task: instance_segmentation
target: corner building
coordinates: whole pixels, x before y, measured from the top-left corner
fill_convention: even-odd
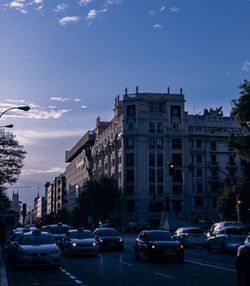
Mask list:
[[[121,222],[125,227],[138,226],[159,226],[163,223],[166,216],[166,211],[183,220],[191,222],[197,222],[207,220],[213,220],[217,214],[216,209],[216,199],[223,189],[226,177],[232,178],[240,175],[242,171],[239,158],[228,149],[227,140],[231,133],[242,134],[242,129],[232,117],[224,117],[221,108],[205,110],[203,115],[189,115],[184,109],[185,100],[181,88],[178,94],[170,93],[169,88],[167,93],[139,93],[137,88],[135,93],[129,95],[126,89],[122,101],[118,96],[115,100],[113,120],[106,122],[97,117],[96,126],[94,130],[95,138],[91,146],[92,170],[90,178],[98,177],[102,174],[113,175],[117,178],[119,187],[119,208],[121,215]],[[169,162],[176,164],[175,175],[169,175]],[[195,167],[190,169],[190,165]]]

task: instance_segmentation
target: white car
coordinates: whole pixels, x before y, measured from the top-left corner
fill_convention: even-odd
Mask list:
[[[63,240],[63,253],[66,255],[71,255],[75,254],[81,255],[85,254],[86,255],[91,255],[95,256],[99,255],[99,244],[94,237],[94,236],[93,232],[89,230],[78,229],[74,229],[72,230],[68,230]]]
[[[31,232],[25,232],[21,235],[19,237],[15,243],[14,248],[15,246],[15,262],[16,266],[24,267],[25,266],[34,265],[38,266],[47,265],[57,268],[60,266],[60,250],[56,244],[55,240],[52,235],[45,232],[41,232],[40,230],[35,230]]]

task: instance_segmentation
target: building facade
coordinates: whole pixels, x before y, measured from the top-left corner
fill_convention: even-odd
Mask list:
[[[78,192],[91,177],[98,177],[103,174],[116,177],[119,188],[119,206],[121,217],[121,223],[126,227],[139,225],[144,226],[152,225],[160,226],[163,222],[166,211],[170,212],[180,219],[191,222],[199,222],[203,220],[213,220],[217,214],[216,209],[216,199],[222,191],[225,181],[241,175],[242,171],[239,158],[229,148],[227,142],[230,134],[242,134],[242,129],[233,118],[223,116],[222,108],[205,110],[203,115],[189,115],[185,110],[185,100],[181,88],[179,93],[170,93],[169,89],[164,93],[139,93],[137,88],[135,93],[129,95],[126,89],[122,101],[119,96],[115,99],[114,110],[114,115],[111,121],[101,121],[99,116],[90,141],[88,139],[89,131],[70,151],[66,151],[66,160],[69,164],[66,169],[68,204],[69,210],[75,204]],[[175,165],[174,175],[169,173],[169,162]],[[88,166],[91,170],[86,172]]]

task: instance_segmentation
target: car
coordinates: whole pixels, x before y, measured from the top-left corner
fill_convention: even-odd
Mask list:
[[[214,250],[218,251],[227,252],[236,252],[239,246],[244,243],[245,240],[247,236],[248,232],[247,228],[240,226],[226,226],[228,227],[218,228],[216,232],[214,232],[212,236],[210,236],[207,240],[207,251],[210,252]]]
[[[75,255],[79,254],[98,256],[99,254],[99,244],[96,240],[92,231],[80,228],[76,229],[68,230],[63,240],[63,253],[66,255]]]
[[[182,228],[178,228],[174,233],[174,237],[181,242],[182,245],[187,247],[189,246],[190,247],[199,246],[205,248],[206,246],[206,236],[203,230],[204,229],[202,229],[198,227],[180,227]]]
[[[52,235],[45,232],[41,232],[40,230],[35,230],[30,232],[23,232],[12,245],[12,253],[14,256],[13,264],[14,263],[16,267],[39,266],[50,266],[56,268],[60,267],[60,250],[56,244],[54,237]]]
[[[213,236],[213,234],[217,232],[220,228],[228,226],[239,226],[244,227],[244,226],[243,222],[239,221],[220,221],[222,222],[218,222],[214,223],[208,231],[207,234],[207,238],[211,236]]]
[[[153,259],[174,259],[179,262],[183,262],[184,258],[184,250],[183,246],[179,241],[175,239],[171,232],[166,230],[142,230],[136,239],[136,242],[134,248],[134,255],[137,260],[142,259],[152,260]]]
[[[249,272],[250,266],[250,234],[241,246],[240,245],[237,251],[236,262],[236,268],[237,276],[238,286],[245,286],[250,285],[250,270]]]
[[[114,228],[108,228],[102,227],[104,228],[98,228],[94,231],[94,235],[99,245],[100,250],[115,249],[122,251],[123,251],[124,247],[124,241],[122,236],[119,231]]]
[[[65,224],[57,223],[59,224],[48,225],[47,228],[47,232],[51,234],[55,239],[56,243],[59,247],[60,248],[62,248],[63,242],[63,240],[66,234],[69,229],[72,229],[72,227],[66,224]]]

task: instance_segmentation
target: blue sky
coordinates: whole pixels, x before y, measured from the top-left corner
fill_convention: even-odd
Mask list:
[[[178,92],[182,86],[186,101],[186,109],[190,114],[202,112],[204,108],[223,106],[224,114],[228,115],[231,108],[231,100],[239,96],[239,84],[250,76],[250,39],[249,35],[250,21],[250,0],[61,0],[0,0],[0,112],[12,106],[31,105],[30,112],[8,112],[1,119],[0,125],[14,124],[12,131],[27,152],[23,172],[16,186],[31,186],[19,189],[20,199],[31,205],[38,190],[43,194],[45,182],[60,174],[65,169],[64,152],[72,147],[88,129],[94,129],[97,116],[104,120],[111,120],[115,96],[124,94],[125,86],[131,94],[138,84],[140,92],[166,92],[169,85],[171,92]],[[9,189],[10,193],[18,188]]]

